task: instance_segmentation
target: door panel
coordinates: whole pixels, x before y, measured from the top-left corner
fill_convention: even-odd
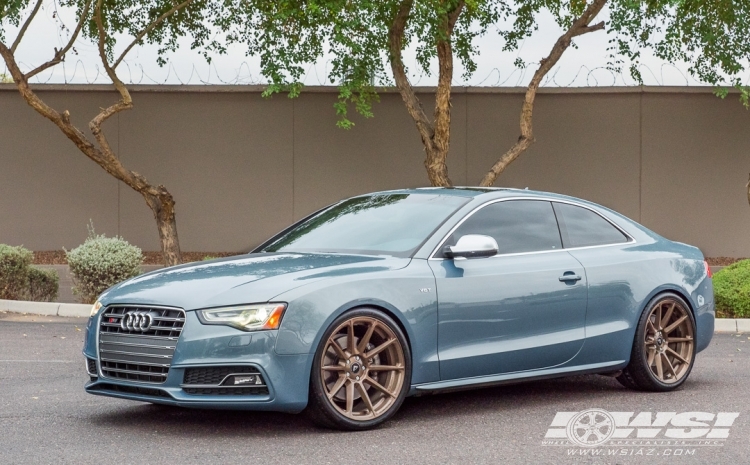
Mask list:
[[[435,275],[438,299],[438,351],[440,362],[441,379],[445,380],[547,368],[565,363],[574,357],[582,347],[585,335],[585,321],[587,297],[587,284],[585,272],[580,263],[567,252],[560,250],[555,252],[514,255],[503,255],[487,258],[456,260],[431,260],[430,265]],[[566,279],[571,275],[580,276],[580,280]]]

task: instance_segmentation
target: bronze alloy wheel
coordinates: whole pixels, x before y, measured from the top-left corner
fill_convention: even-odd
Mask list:
[[[333,330],[328,332],[317,353],[312,380],[311,407],[314,420],[326,426],[347,429],[365,429],[379,424],[396,412],[409,388],[410,376],[410,366],[408,348],[401,330],[390,318],[373,310],[363,309],[345,315],[332,324]]]
[[[688,311],[681,303],[673,299],[660,300],[651,310],[646,322],[647,326],[644,339],[644,348],[647,355],[647,363],[654,375],[662,382],[666,384],[678,383],[689,371],[693,359],[694,343],[694,332]]]
[[[695,324],[693,315],[687,303],[679,295],[669,293],[656,296],[646,308],[639,321],[629,365],[623,371],[618,379],[624,386],[635,389],[654,391],[669,391],[675,389],[683,383],[691,371],[695,355]]]

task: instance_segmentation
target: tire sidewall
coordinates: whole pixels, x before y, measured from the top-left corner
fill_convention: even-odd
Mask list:
[[[365,307],[350,310],[337,317],[328,327],[321,338],[314,354],[310,379],[310,402],[327,417],[325,423],[336,428],[350,430],[364,430],[373,428],[387,421],[398,411],[410,389],[412,369],[412,359],[409,345],[403,332],[398,324],[389,316],[381,311]],[[326,346],[329,338],[335,329],[345,321],[357,317],[367,317],[379,320],[382,324],[387,325],[396,336],[402,348],[404,356],[405,374],[402,388],[396,400],[388,412],[374,419],[366,421],[358,421],[352,420],[340,414],[329,402],[321,378],[321,363],[322,353]]]

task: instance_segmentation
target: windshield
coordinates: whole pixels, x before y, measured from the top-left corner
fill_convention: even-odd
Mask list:
[[[460,197],[430,194],[378,194],[349,199],[333,206],[304,221],[282,235],[261,250],[265,252],[315,252],[390,255],[400,257],[410,257],[432,232],[469,199]]]

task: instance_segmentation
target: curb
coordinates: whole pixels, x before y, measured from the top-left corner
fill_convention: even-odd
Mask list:
[[[734,319],[729,319],[717,318],[715,321],[715,328],[714,332],[722,332],[720,333],[729,332],[733,333],[738,332],[750,332],[750,318]]]
[[[0,311],[8,311],[18,313],[35,314],[49,316],[74,317],[90,317],[91,306],[86,304],[77,304],[57,303],[4,300],[0,300]],[[733,319],[717,318],[715,321],[714,333],[723,333],[750,332],[750,318]]]
[[[75,304],[48,302],[36,302],[5,300],[0,300],[0,311],[8,311],[18,313],[33,314],[49,316],[76,317],[84,317],[88,318],[90,316],[91,306],[86,304]]]

